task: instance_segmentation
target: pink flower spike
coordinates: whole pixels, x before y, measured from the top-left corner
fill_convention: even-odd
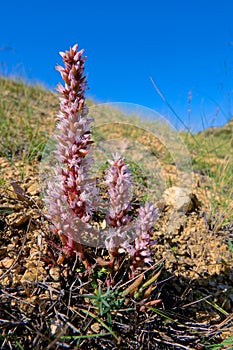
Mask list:
[[[113,155],[113,160],[109,160],[110,167],[107,171],[105,177],[105,182],[108,186],[109,200],[109,212],[107,218],[108,222],[114,227],[121,226],[125,220],[130,209],[131,203],[131,185],[132,183],[131,174],[128,168],[129,164],[125,164],[125,159],[120,157],[118,154]],[[125,223],[126,223],[130,220],[128,218]]]
[[[64,246],[64,250],[69,256],[76,251],[82,260],[84,256],[83,251],[84,247],[80,244],[82,232],[78,232],[77,219],[86,224],[90,221],[92,213],[95,211],[97,200],[97,191],[95,183],[89,176],[90,166],[92,162],[91,152],[91,119],[87,119],[88,111],[85,101],[85,90],[87,86],[86,79],[84,75],[84,63],[83,50],[78,51],[78,45],[76,44],[68,51],[60,53],[64,63],[64,67],[58,65],[56,68],[60,73],[66,85],[58,84],[57,90],[60,92],[60,111],[57,116],[58,121],[57,128],[58,132],[55,136],[57,143],[54,154],[57,160],[57,164],[53,181],[48,184],[46,202],[48,206],[48,217],[52,222],[56,232],[60,235]]]
[[[154,242],[151,241],[150,236],[154,229],[154,223],[158,216],[158,210],[154,208],[153,203],[146,202],[145,205],[140,207],[138,217],[136,221],[136,238],[134,244],[135,251],[134,256],[130,259],[132,259],[132,263],[131,267],[132,271],[132,275],[142,264],[149,264],[153,262],[151,255],[151,249],[150,251],[151,246]]]

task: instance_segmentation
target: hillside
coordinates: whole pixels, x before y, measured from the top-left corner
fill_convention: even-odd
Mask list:
[[[106,105],[99,114],[90,108],[98,126],[93,128],[94,153],[97,164],[95,177],[99,179],[101,195],[106,198],[102,181],[107,157],[114,151],[123,151],[132,171],[134,187],[134,211],[146,200],[153,200],[160,210],[155,227],[153,253],[158,265],[158,277],[153,276],[155,284],[146,299],[135,299],[130,293],[121,299],[112,291],[104,291],[104,297],[108,304],[106,313],[98,312],[102,300],[101,295],[92,303],[96,290],[88,281],[88,277],[82,275],[82,268],[75,259],[58,264],[59,242],[51,232],[42,200],[41,171],[45,177],[50,173],[43,171],[45,155],[49,150],[49,140],[53,132],[59,107],[58,95],[39,86],[26,85],[23,81],[0,78],[0,320],[0,347],[4,349],[72,349],[76,348],[105,349],[147,349],[150,343],[150,349],[232,349],[233,315],[233,154],[233,117],[224,127],[207,129],[198,134],[172,133],[165,124],[155,121],[146,121],[133,114],[127,115]],[[185,187],[190,182],[189,209],[180,212],[170,200],[176,188]],[[171,144],[164,143],[152,130],[159,130]],[[184,147],[172,150],[173,144],[178,147],[179,140],[184,142]],[[187,160],[184,168],[179,164],[186,156]],[[125,291],[124,283],[119,280],[119,286]],[[101,274],[96,277],[96,283],[101,281]],[[96,225],[104,224],[99,217]],[[93,106],[93,101],[87,101],[88,106]],[[122,271],[119,266],[118,280]],[[170,189],[167,196],[163,193]],[[176,139],[171,141],[170,136]]]

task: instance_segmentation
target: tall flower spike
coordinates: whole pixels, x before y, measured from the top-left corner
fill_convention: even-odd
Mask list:
[[[66,254],[70,255],[75,251],[79,252],[80,259],[84,258],[83,248],[79,241],[77,220],[87,223],[90,221],[91,215],[95,207],[96,193],[96,185],[90,180],[88,176],[92,159],[90,156],[91,140],[91,125],[92,120],[87,118],[88,110],[85,101],[84,93],[87,86],[86,79],[84,75],[84,64],[86,57],[83,57],[83,50],[78,51],[78,45],[76,44],[68,51],[59,53],[63,57],[64,67],[60,66],[56,67],[65,83],[64,86],[59,84],[57,90],[61,93],[60,102],[60,112],[58,116],[57,134],[54,136],[57,141],[55,155],[57,163],[53,182],[48,185],[46,201],[48,205],[48,216],[51,220],[54,226],[55,231],[59,234],[63,242]]]
[[[128,168],[129,164],[125,164],[125,159],[120,157],[118,154],[113,155],[113,160],[109,160],[110,166],[106,173],[105,178],[105,182],[108,187],[109,199],[109,210],[107,214],[106,221],[111,227],[108,232],[105,243],[107,248],[109,252],[112,256],[117,255],[119,246],[124,243],[127,238],[127,231],[129,231],[130,226],[130,222],[132,218],[129,214],[129,212],[131,205],[131,184],[132,186],[131,174]]]

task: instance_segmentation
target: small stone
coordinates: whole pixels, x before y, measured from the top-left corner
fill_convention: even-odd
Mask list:
[[[101,325],[98,323],[96,322],[91,325],[91,330],[96,333],[99,333],[101,329]]]
[[[28,221],[30,216],[26,214],[22,213],[13,213],[9,215],[8,215],[6,219],[8,225],[11,225],[17,227],[22,225]]]
[[[7,276],[1,280],[1,282],[2,286],[6,287],[10,286],[11,282],[11,280],[9,276]]]
[[[7,245],[7,251],[9,256],[9,252],[13,252],[12,251],[14,252],[15,248],[15,244],[13,243],[11,243]]]
[[[23,275],[14,273],[13,278],[13,283],[14,287],[15,285],[20,283],[22,278],[22,276]]]
[[[55,324],[51,324],[50,327],[52,336],[53,335],[55,335],[58,329],[58,326]]]
[[[1,260],[0,264],[4,267],[8,269],[11,267],[14,262],[14,259],[7,257],[5,258],[2,260]]]
[[[11,236],[11,241],[14,246],[16,247],[19,240],[19,236],[13,236],[12,238]]]
[[[28,193],[33,196],[39,194],[39,187],[37,183],[34,183],[30,185],[27,190]]]
[[[50,275],[54,281],[59,281],[60,279],[60,271],[59,267],[52,267],[49,272]]]
[[[164,193],[162,197],[167,205],[172,207],[178,211],[187,212],[189,212],[197,208],[200,204],[200,203],[197,198],[192,192],[189,188],[173,186],[174,187],[167,188]]]
[[[43,279],[43,274],[45,273],[44,269],[40,267],[41,268],[35,267],[31,267],[27,269],[23,275],[21,282],[29,282],[42,281]]]

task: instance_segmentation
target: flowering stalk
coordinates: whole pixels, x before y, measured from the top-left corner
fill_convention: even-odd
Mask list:
[[[77,219],[85,223],[89,223],[94,207],[94,203],[96,196],[96,188],[92,181],[88,179],[89,170],[92,159],[89,155],[92,142],[91,139],[91,128],[90,124],[92,120],[87,118],[88,110],[85,101],[84,93],[87,86],[86,79],[84,75],[84,64],[86,57],[83,57],[83,50],[78,51],[78,45],[76,44],[68,51],[59,53],[63,59],[65,67],[59,66],[56,67],[65,83],[65,85],[59,84],[57,90],[61,93],[60,102],[60,112],[57,117],[58,121],[57,130],[59,131],[55,137],[57,141],[55,156],[58,163],[55,172],[54,182],[48,184],[47,195],[46,201],[48,205],[48,216],[51,220],[54,226],[54,230],[58,233],[63,243],[65,254],[70,255],[76,251],[79,255],[81,259],[84,259],[83,247],[77,236]]]
[[[88,111],[85,101],[86,78],[84,74],[84,63],[83,50],[78,51],[78,45],[74,45],[69,51],[60,53],[64,62],[64,67],[56,66],[65,83],[63,87],[60,83],[57,88],[61,95],[60,100],[60,111],[58,115],[57,133],[55,137],[57,142],[54,154],[57,162],[53,181],[48,182],[46,202],[48,206],[48,218],[53,222],[53,229],[59,236],[63,245],[63,251],[67,256],[77,253],[85,266],[89,268],[89,262],[85,259],[84,248],[81,239],[82,232],[94,235],[98,232],[90,224],[92,213],[96,211],[98,199],[96,185],[89,177],[90,167],[93,160],[90,153],[92,143],[91,138],[91,119],[88,119]],[[131,270],[133,274],[144,262],[146,264],[152,262],[150,247],[150,236],[157,216],[157,212],[151,203],[146,203],[144,207],[140,207],[136,223],[130,214],[131,206],[131,192],[132,180],[129,165],[125,163],[125,159],[116,154],[109,162],[110,166],[105,176],[105,182],[108,186],[109,206],[106,218],[108,227],[105,245],[110,255],[111,262],[103,261],[102,263],[111,265],[115,257],[119,255],[121,247],[128,252],[131,260]],[[132,231],[135,232],[132,238]]]
[[[152,244],[151,237],[154,227],[154,223],[158,215],[158,211],[154,208],[153,204],[148,202],[143,206],[140,207],[138,217],[134,223],[129,213],[131,206],[131,189],[132,183],[131,174],[129,168],[129,164],[125,164],[125,159],[116,154],[110,162],[109,160],[110,166],[105,177],[105,182],[108,186],[109,200],[109,211],[107,215],[107,222],[110,226],[105,243],[111,257],[116,257],[119,253],[119,248],[122,248],[128,252],[130,257],[132,275],[141,266],[152,262],[150,247]],[[131,238],[128,234],[131,232]],[[132,236],[132,232],[134,229],[133,237]],[[133,239],[133,243],[129,242]]]
[[[129,252],[131,263],[131,267],[132,275],[142,264],[147,264],[152,262],[150,247],[152,243],[151,238],[151,234],[154,228],[154,223],[158,215],[158,211],[154,208],[153,204],[148,202],[139,208],[138,218],[136,219],[136,223],[133,223],[132,218],[129,214],[131,203],[130,193],[132,184],[131,175],[129,168],[129,164],[125,164],[125,159],[116,154],[110,162],[110,167],[106,173],[105,182],[108,186],[109,200],[109,209],[106,220],[110,226],[105,243],[111,257],[116,257],[119,253],[119,248],[122,248]],[[130,243],[129,231],[134,230],[134,242]]]
[[[133,246],[129,247],[129,252],[131,256],[131,263],[132,261],[131,269],[133,274],[139,267],[145,264],[151,263],[153,260],[151,256],[151,250],[150,250],[152,243],[151,239],[151,235],[154,229],[154,223],[158,216],[158,210],[154,208],[153,203],[146,202],[145,205],[140,207],[138,217],[136,221],[136,237]]]
[[[130,191],[132,182],[131,178],[131,174],[129,170],[129,165],[125,163],[125,159],[120,157],[118,154],[113,155],[113,160],[109,160],[110,166],[106,173],[105,178],[105,182],[108,187],[109,201],[109,207],[108,212],[106,216],[106,220],[110,227],[105,242],[106,247],[112,257],[116,256],[121,245],[126,239],[127,232],[129,228],[132,218],[129,214],[129,212],[131,205]]]
[[[118,154],[113,155],[113,160],[109,160],[110,166],[106,173],[105,178],[105,182],[108,186],[109,200],[109,211],[107,217],[107,222],[113,227],[119,227],[127,223],[130,219],[128,213],[131,207],[130,188],[132,184],[131,173],[129,169],[129,164],[125,164],[125,159],[120,157]]]

